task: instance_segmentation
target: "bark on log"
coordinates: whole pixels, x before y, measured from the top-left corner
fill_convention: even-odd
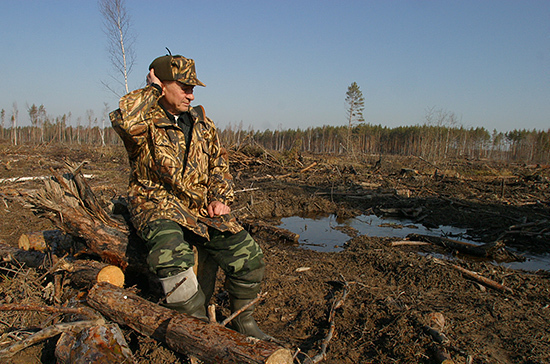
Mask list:
[[[128,258],[126,253],[128,242],[128,232],[104,224],[100,221],[91,218],[77,211],[76,209],[67,208],[61,211],[64,221],[64,229],[70,234],[84,239],[89,252],[98,255],[104,262],[118,266],[124,269],[128,266]]]
[[[86,328],[79,332],[64,332],[60,337],[56,344],[55,355],[59,364],[92,364],[115,363],[126,363],[130,364],[135,362],[131,351],[118,325],[112,324],[96,325]]]
[[[126,325],[143,335],[150,336],[165,343],[174,351],[185,354],[192,355],[208,363],[292,363],[292,355],[290,350],[283,348],[276,344],[260,340],[250,341],[243,335],[217,324],[207,323],[198,319],[152,303],[130,292],[105,283],[99,283],[90,290],[88,296],[88,303],[93,307],[117,323]]]

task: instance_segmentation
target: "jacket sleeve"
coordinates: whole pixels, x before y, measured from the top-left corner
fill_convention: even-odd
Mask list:
[[[151,111],[153,107],[159,100],[161,93],[157,87],[151,86],[146,87],[132,92],[122,97],[120,100],[118,109],[110,113],[110,119],[113,127],[123,141],[130,157],[137,152],[142,144],[146,142],[148,128]]]
[[[208,202],[219,201],[227,205],[231,204],[234,199],[233,180],[229,170],[229,163],[228,154],[225,148],[221,144],[217,130],[212,124],[212,131],[210,148],[209,169],[208,198]]]

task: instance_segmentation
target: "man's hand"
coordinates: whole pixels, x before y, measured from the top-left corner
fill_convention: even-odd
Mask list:
[[[151,69],[149,73],[148,73],[146,77],[147,85],[156,84],[162,87],[162,81],[155,75],[154,70],[155,69]]]
[[[213,201],[207,206],[207,210],[210,217],[218,216],[222,215],[229,214],[231,211],[230,207],[226,205],[219,201]]]

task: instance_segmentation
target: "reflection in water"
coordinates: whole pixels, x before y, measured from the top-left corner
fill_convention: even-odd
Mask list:
[[[291,231],[300,235],[300,246],[317,251],[328,252],[338,252],[343,250],[344,243],[353,236],[353,232],[359,235],[365,235],[375,237],[388,237],[403,238],[412,233],[435,236],[442,236],[469,243],[478,244],[470,239],[465,230],[450,226],[443,226],[433,229],[428,228],[420,224],[416,224],[410,220],[390,218],[381,218],[375,215],[361,215],[354,218],[342,220],[337,219],[335,215],[313,218],[306,218],[295,216],[281,219],[280,227]],[[520,253],[526,258],[525,262],[502,263],[500,265],[515,269],[536,270],[541,269],[550,270],[550,255],[538,256]]]

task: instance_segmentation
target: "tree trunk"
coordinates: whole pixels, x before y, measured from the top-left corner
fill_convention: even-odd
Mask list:
[[[84,239],[89,252],[99,256],[101,260],[110,264],[116,265],[124,269],[129,265],[126,253],[128,242],[128,232],[104,224],[99,220],[91,218],[72,208],[65,208],[62,212],[64,223],[63,227],[66,232],[70,234]]]
[[[143,335],[150,336],[165,343],[174,351],[185,354],[192,355],[208,363],[292,363],[292,356],[289,350],[273,343],[260,340],[249,341],[245,336],[218,324],[204,322],[198,319],[152,303],[130,292],[105,283],[98,283],[89,292],[87,300],[91,306],[118,323],[126,325]]]

